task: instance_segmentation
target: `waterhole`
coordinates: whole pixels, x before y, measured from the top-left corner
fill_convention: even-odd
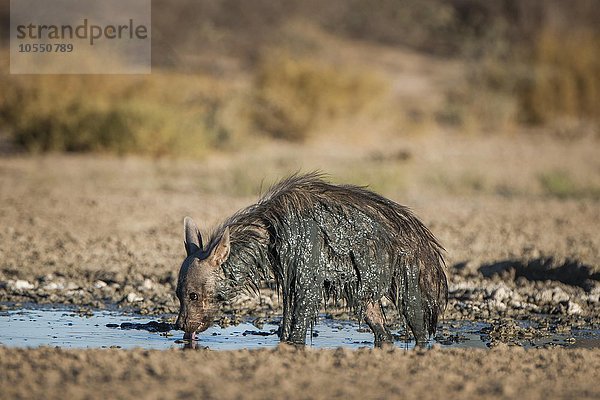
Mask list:
[[[160,318],[114,310],[110,311],[102,310],[82,312],[64,307],[35,307],[0,312],[0,345],[12,347],[28,347],[49,346],[65,348],[129,348],[164,349],[189,347],[190,343],[182,340],[183,332],[174,330],[167,316]],[[563,327],[559,329],[547,329],[553,325],[538,318],[545,329],[536,329],[531,321],[517,321],[508,327],[491,322],[445,321],[440,324],[437,335],[429,340],[429,346],[454,347],[487,348],[501,341],[530,348],[554,346],[573,347],[600,347],[600,329]],[[198,335],[193,347],[220,350],[266,348],[275,347],[279,342],[277,334],[279,318],[258,321],[248,318],[240,323],[226,327],[214,326]],[[307,337],[307,346],[326,349],[342,347],[357,348],[373,346],[373,336],[364,324],[360,325],[355,321],[336,320],[321,315]],[[411,350],[416,344],[401,331],[395,333],[395,346]]]

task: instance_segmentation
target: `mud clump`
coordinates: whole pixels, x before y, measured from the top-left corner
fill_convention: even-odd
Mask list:
[[[491,328],[484,328],[482,332],[490,337],[490,347],[494,347],[499,343],[505,343],[505,344],[521,346],[523,341],[549,336],[547,332],[537,329],[531,326],[525,327],[520,326],[517,322],[511,319],[505,319],[492,323]]]
[[[174,329],[173,325],[168,323],[153,321],[146,323],[136,323],[126,322],[119,324],[107,324],[106,326],[110,328],[118,328],[126,330],[144,330],[150,332],[158,332],[163,333],[168,332]]]

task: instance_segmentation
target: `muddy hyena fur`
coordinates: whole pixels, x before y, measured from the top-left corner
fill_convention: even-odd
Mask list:
[[[176,293],[181,303],[176,326],[185,331],[185,338],[195,338],[195,332],[206,330],[212,324],[221,303],[243,289],[257,289],[262,281],[274,280],[283,300],[283,317],[279,332],[280,341],[304,345],[308,328],[315,320],[322,300],[334,299],[343,301],[373,330],[376,346],[392,340],[381,307],[381,300],[385,297],[393,303],[404,318],[418,342],[422,343],[435,332],[437,321],[447,302],[447,283],[442,247],[432,233],[405,207],[361,187],[329,184],[318,174],[293,175],[272,188],[257,203],[236,213],[217,228],[204,244],[196,224],[187,216],[184,221],[186,258],[180,269]]]

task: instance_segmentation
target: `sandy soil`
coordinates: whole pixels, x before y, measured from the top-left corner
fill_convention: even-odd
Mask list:
[[[503,348],[491,350],[432,350],[428,351],[344,350],[324,351],[298,350],[284,346],[274,350],[218,352],[204,351],[125,351],[105,350],[73,351],[45,348],[34,350],[0,349],[0,398],[11,399],[43,398],[48,399],[80,398],[93,399],[118,398],[147,398],[260,399],[271,398],[308,399],[354,398],[385,399],[393,398],[422,399],[456,398],[467,399],[491,398],[498,399],[516,398],[527,399],[597,399],[600,395],[600,358],[597,351],[556,349],[527,351],[517,348]]]
[[[512,317],[531,318],[538,313],[552,313],[566,329],[572,326],[598,326],[600,315],[600,195],[600,163],[596,138],[568,142],[540,137],[472,137],[430,136],[404,141],[397,138],[382,145],[380,140],[330,146],[324,143],[302,146],[270,144],[234,157],[217,153],[199,161],[76,156],[6,157],[0,159],[0,299],[4,307],[18,307],[22,302],[75,304],[85,308],[100,308],[115,304],[148,313],[172,313],[178,309],[173,287],[183,254],[181,219],[188,214],[207,229],[232,212],[255,201],[259,188],[293,171],[320,169],[331,174],[333,180],[368,185],[397,201],[412,207],[446,246],[451,295],[445,317],[491,321],[500,349],[487,352],[466,350],[416,352],[283,350],[250,352],[65,351],[53,349],[19,350],[0,348],[0,398],[133,397],[273,398],[388,397],[429,398],[444,396],[467,398],[598,398],[599,350],[521,350],[500,344],[514,343],[520,329],[510,323]],[[247,296],[233,300],[226,310],[231,315],[278,313],[277,295],[265,290],[259,298]],[[541,177],[568,179],[554,187]]]

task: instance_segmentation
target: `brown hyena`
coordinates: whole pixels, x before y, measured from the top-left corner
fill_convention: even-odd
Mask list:
[[[374,332],[376,346],[392,341],[381,307],[381,301],[385,296],[394,304],[409,326],[419,344],[435,331],[438,318],[447,303],[447,282],[442,247],[430,231],[405,207],[361,187],[328,184],[317,174],[292,176],[276,185],[254,205],[240,211],[224,222],[204,245],[196,224],[187,216],[184,221],[186,258],[180,269],[177,290],[180,306],[177,327],[184,330],[186,338],[195,338],[195,332],[206,330],[212,323],[221,303],[245,288],[258,289],[261,282],[273,279],[283,299],[283,317],[279,333],[281,341],[304,345],[308,328],[315,320],[322,300],[332,298],[342,300],[363,319]]]

